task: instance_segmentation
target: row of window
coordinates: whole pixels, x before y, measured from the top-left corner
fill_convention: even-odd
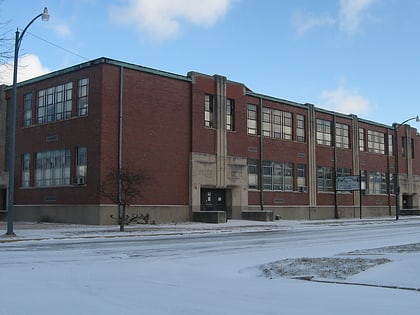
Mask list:
[[[73,113],[73,83],[71,82],[52,87],[38,91],[35,113],[36,118],[33,118],[33,100],[33,93],[25,93],[24,100],[23,123],[27,127],[33,124],[41,124],[68,119],[74,115],[81,116],[86,116],[88,113],[88,101],[89,79],[85,78],[78,81],[77,113]]]
[[[292,163],[287,163],[268,161],[263,161],[262,172],[263,190],[294,191],[294,181],[295,175],[297,179],[296,184],[298,190],[306,189],[306,164],[297,164],[296,166]],[[248,184],[250,189],[258,189],[259,185],[258,180],[260,171],[259,170],[259,160],[249,159],[248,162]]]
[[[70,149],[61,149],[57,150],[38,152],[34,153],[34,158],[33,162],[31,153],[26,153],[22,155],[22,187],[31,187],[32,185],[36,187],[63,186],[72,184],[71,177],[71,153]],[[79,180],[78,184],[83,182],[87,175],[87,147],[78,147],[76,155],[76,168],[75,172],[76,176]],[[34,167],[33,173],[32,171],[32,167]],[[31,177],[33,175],[33,183]]]
[[[279,139],[288,140],[295,140],[299,142],[305,142],[305,116],[300,114],[295,114],[295,136],[293,136],[293,117],[292,113],[271,108],[263,107],[262,111],[262,130],[263,136]],[[333,144],[332,122],[324,119],[316,119],[316,144],[330,146],[334,145],[338,148],[346,149],[350,149],[350,126],[346,124],[340,123],[335,123],[335,140]],[[363,128],[359,128],[359,151],[364,152],[393,155],[393,135],[388,134],[387,139],[385,133],[372,130],[367,130]],[[204,104],[204,126],[211,128],[216,128],[216,105],[214,96],[206,94]],[[247,111],[247,130],[248,134],[253,135],[259,134],[258,123],[258,106],[253,104],[248,104]],[[227,98],[226,107],[226,129],[230,131],[234,131],[234,100]],[[406,147],[406,141],[403,137],[403,157],[407,151]],[[412,156],[414,159],[414,140],[411,138]]]
[[[284,111],[263,107],[262,126],[262,130],[263,136],[279,139],[288,140],[293,140],[293,120],[292,113]],[[248,134],[253,135],[258,135],[258,106],[253,104],[248,104],[247,117],[247,124]],[[296,120],[295,137],[296,141],[303,142],[305,141],[305,116],[298,114],[295,115]]]
[[[269,161],[263,161],[262,170],[262,184],[263,190],[274,191],[306,191],[306,164],[301,164],[285,163]],[[395,184],[393,174],[373,171],[361,171],[361,188],[368,191],[369,194],[395,194]],[[317,171],[317,192],[334,192],[334,170],[332,167],[318,166]],[[248,159],[248,183],[249,189],[260,189],[259,180],[260,168],[258,160]],[[343,168],[337,168],[335,177],[351,176],[351,169]],[[293,181],[296,175],[296,183]]]

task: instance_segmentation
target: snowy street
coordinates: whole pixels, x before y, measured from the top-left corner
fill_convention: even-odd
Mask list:
[[[125,233],[110,232],[110,227],[91,227],[29,228],[19,231],[17,239],[0,236],[0,314],[259,314],[413,314],[417,314],[420,307],[420,217],[395,220],[282,221],[258,223],[245,221],[231,221],[224,225],[190,224],[173,226],[133,227]],[[316,281],[298,280],[299,276]]]

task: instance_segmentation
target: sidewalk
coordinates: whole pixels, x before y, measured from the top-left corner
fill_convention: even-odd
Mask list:
[[[173,235],[196,234],[223,233],[270,230],[287,229],[291,227],[284,222],[294,222],[290,221],[260,222],[240,220],[230,220],[226,223],[222,224],[212,224],[192,222],[187,222],[176,224],[167,224],[155,225],[137,224],[125,226],[125,232],[119,232],[119,226],[115,225],[85,225],[54,223],[46,223],[18,222],[14,223],[14,229],[15,236],[5,235],[7,228],[7,223],[3,221],[0,222],[0,243],[22,241],[38,240],[59,239],[96,238],[119,237],[150,236],[168,236]]]
[[[0,220],[0,243],[23,241],[50,240],[90,238],[126,237],[153,236],[163,236],[193,234],[228,233],[253,232],[298,229],[310,226],[313,228],[325,228],[325,226],[353,225],[387,223],[399,223],[403,224],[415,220],[420,220],[420,216],[404,216],[398,221],[391,217],[356,219],[320,220],[308,221],[304,220],[300,221],[296,220],[280,220],[272,222],[264,222],[240,220],[230,220],[226,223],[222,224],[214,224],[191,222],[187,222],[176,224],[148,225],[143,224],[129,225],[125,227],[125,232],[119,232],[119,226],[115,225],[83,225],[55,223],[14,222],[14,236],[5,235],[7,228],[7,223]]]

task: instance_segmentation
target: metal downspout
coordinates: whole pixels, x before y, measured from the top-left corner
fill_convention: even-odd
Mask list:
[[[263,151],[264,146],[263,143],[263,101],[261,97],[260,99],[260,110],[259,121],[260,129],[259,127],[260,139],[260,189],[260,210],[264,212],[264,195],[263,176],[263,160],[264,156]]]
[[[118,208],[119,218],[121,218],[122,212],[121,202],[122,184],[121,180],[122,166],[122,153],[123,131],[123,95],[124,79],[123,77],[124,73],[124,69],[121,65],[120,70],[119,95],[119,111],[118,116],[119,114],[118,129]]]

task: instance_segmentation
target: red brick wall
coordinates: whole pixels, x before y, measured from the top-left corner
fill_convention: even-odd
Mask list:
[[[56,196],[55,204],[86,204],[111,203],[99,193],[100,182],[105,180],[107,173],[118,168],[118,135],[120,67],[108,64],[100,64],[95,66],[69,73],[22,87],[19,91],[19,99],[23,99],[25,93],[32,91],[35,99],[38,90],[73,81],[73,108],[77,109],[77,80],[87,77],[90,79],[89,98],[89,115],[26,128],[22,128],[22,106],[18,106],[18,123],[16,139],[16,148],[18,160],[16,164],[16,204],[45,204],[45,196]],[[133,204],[187,205],[189,201],[189,156],[191,140],[190,135],[190,108],[191,86],[190,82],[124,68],[123,120],[123,167],[144,170],[148,177],[142,197],[132,201]],[[28,152],[33,153],[43,151],[70,148],[72,156],[72,173],[75,169],[76,151],[77,146],[88,146],[88,174],[86,186],[29,188],[21,189],[21,155]],[[58,141],[45,142],[45,138],[51,135],[58,135]]]
[[[49,79],[26,85],[18,89],[17,123],[16,130],[16,159],[15,182],[15,204],[39,204],[46,203],[45,196],[56,196],[56,204],[89,204],[98,203],[99,199],[98,187],[99,183],[99,166],[94,157],[99,156],[100,140],[100,101],[101,66],[96,66],[68,73]],[[32,153],[32,185],[34,177],[34,164],[35,152],[63,149],[69,148],[71,150],[72,172],[74,172],[76,150],[77,146],[88,146],[88,186],[73,187],[21,188],[21,158],[23,153]],[[89,110],[89,115],[84,117],[75,117],[71,119],[23,128],[23,99],[25,93],[33,92],[33,118],[35,119],[35,113],[37,101],[37,91],[59,85],[64,83],[73,82],[73,112],[77,111],[77,94],[78,80],[86,77],[90,79]],[[58,135],[58,141],[46,142],[46,136]],[[75,177],[74,173],[70,176]]]
[[[142,198],[134,201],[143,204],[176,205],[189,205],[189,162],[191,139],[190,135],[191,107],[191,82],[183,81],[141,72],[124,69],[124,112],[123,123],[124,127],[123,134],[124,138],[123,151],[123,167],[144,170],[148,178]]]

